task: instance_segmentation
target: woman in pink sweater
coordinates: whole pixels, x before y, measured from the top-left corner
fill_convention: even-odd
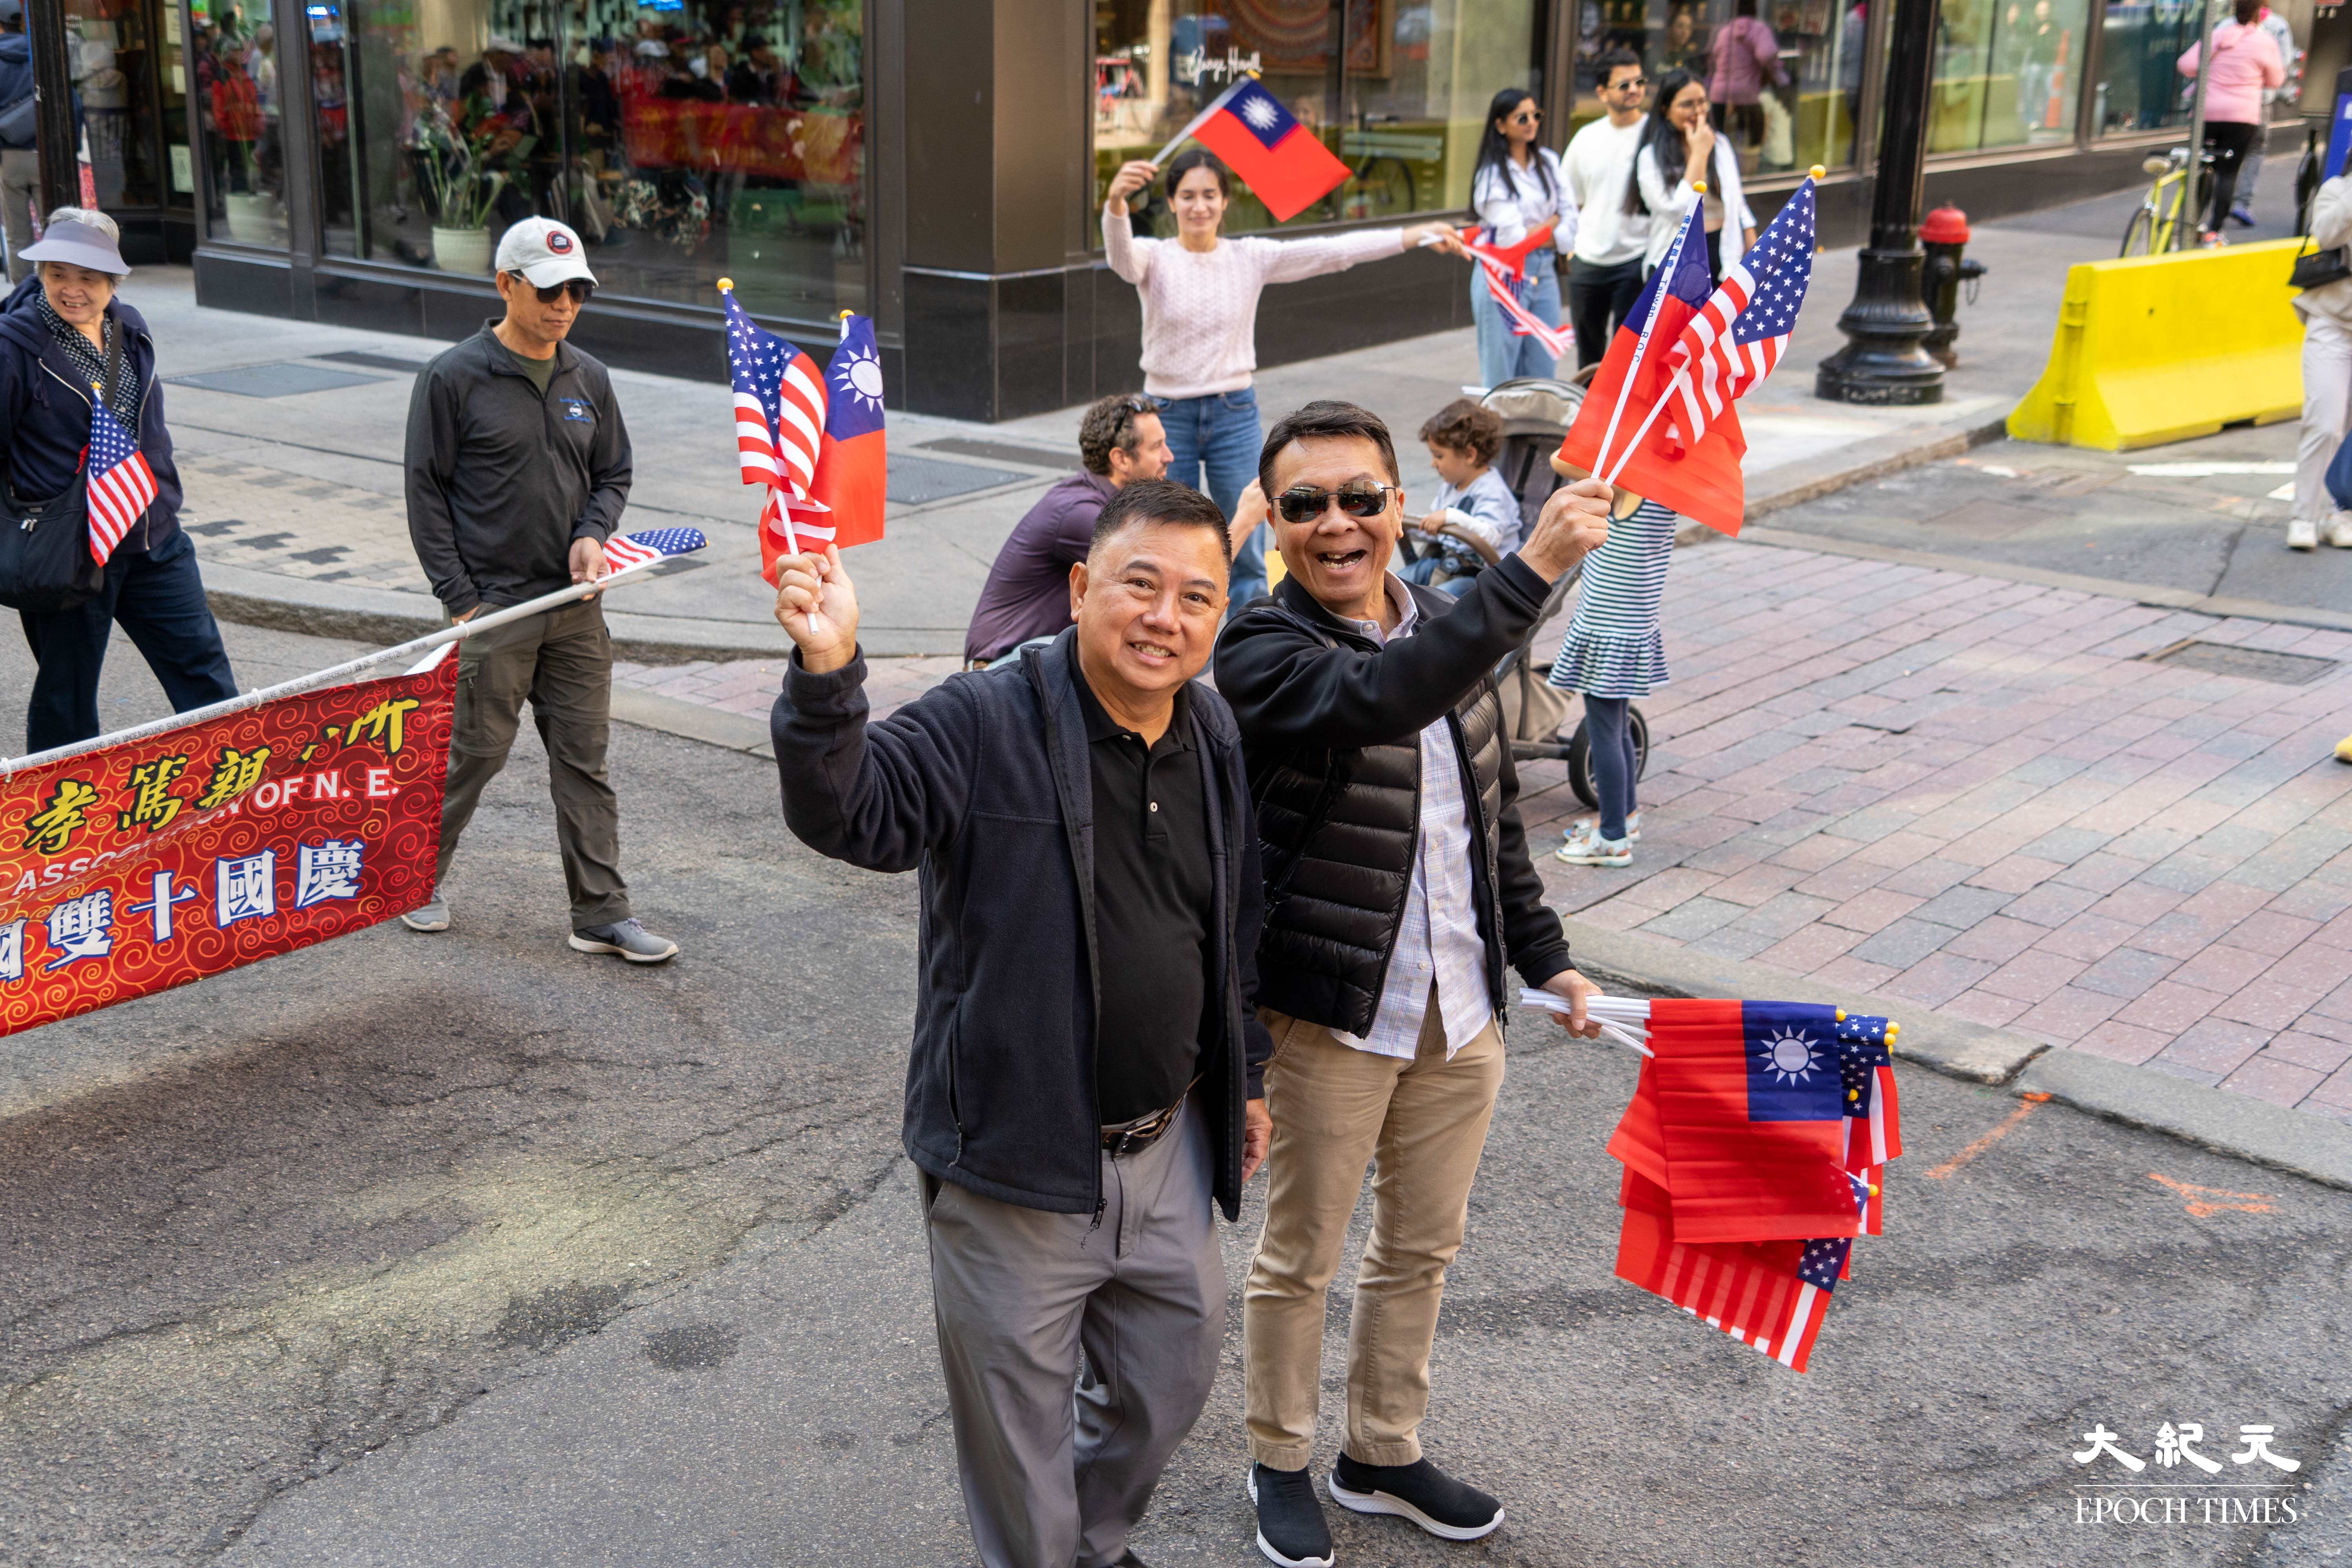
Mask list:
[[[2200,238],[2207,247],[2222,244],[2221,226],[2235,200],[2236,179],[2244,156],[2264,129],[2263,89],[2279,88],[2284,81],[2284,68],[2274,43],[2258,26],[2263,0],[2235,0],[2234,20],[2216,26],[2211,37],[2212,54],[2205,88],[2204,146],[2214,153],[2212,208]],[[2198,74],[2204,49],[2201,42],[2179,57],[2179,74],[2192,78]]]
[[[1138,288],[1142,305],[1141,359],[1146,391],[1159,400],[1171,460],[1166,478],[1203,490],[1231,520],[1243,489],[1255,478],[1263,437],[1253,384],[1255,311],[1263,287],[1345,269],[1361,261],[1412,251],[1428,236],[1451,253],[1464,255],[1453,226],[1442,222],[1276,241],[1259,237],[1223,238],[1219,231],[1231,196],[1231,173],[1213,154],[1195,146],[1171,160],[1166,184],[1179,231],[1173,240],[1134,237],[1127,202],[1159,176],[1157,165],[1146,161],[1127,162],[1111,181],[1101,221],[1108,262],[1115,274]],[[1228,601],[1236,609],[1266,592],[1263,524],[1234,553]]]

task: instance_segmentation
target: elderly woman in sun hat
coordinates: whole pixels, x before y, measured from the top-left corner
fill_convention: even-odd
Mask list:
[[[23,253],[37,268],[0,306],[0,476],[5,479],[11,510],[67,495],[85,484],[84,459],[95,419],[116,419],[131,437],[153,478],[155,497],[109,554],[96,596],[58,613],[19,612],[37,667],[26,721],[26,750],[37,752],[94,737],[100,731],[95,694],[112,625],[119,622],[142,654],[177,712],[234,697],[236,688],[217,627],[208,607],[190,539],[176,524],[182,492],[165,423],[153,342],[142,317],[115,293],[129,269],[121,258],[117,224],[100,211],[64,206],[51,213],[41,239]]]

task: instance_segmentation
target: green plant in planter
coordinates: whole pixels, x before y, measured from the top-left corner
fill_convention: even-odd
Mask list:
[[[505,172],[493,172],[487,166],[496,152],[511,158],[525,155],[534,138],[525,136],[508,149],[496,149],[500,129],[486,116],[480,129],[469,134],[462,131],[442,106],[436,104],[431,118],[418,125],[417,142],[436,226],[446,228],[470,231],[486,227],[491,212],[509,178]],[[470,112],[475,103],[470,99],[464,108]]]

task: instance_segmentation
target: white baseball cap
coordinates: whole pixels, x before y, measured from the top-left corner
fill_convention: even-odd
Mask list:
[[[584,259],[584,246],[574,230],[560,222],[541,216],[520,221],[506,230],[497,248],[494,266],[501,272],[520,272],[534,287],[550,288],[574,278],[594,284],[597,280]]]

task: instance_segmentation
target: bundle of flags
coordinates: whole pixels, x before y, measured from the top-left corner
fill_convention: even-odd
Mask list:
[[[1809,287],[1816,237],[1814,177],[1806,179],[1717,286],[1711,285],[1700,204],[1695,204],[1608,350],[1559,452],[1563,460],[1735,537],[1745,510],[1740,463],[1747,447],[1733,403],[1769,376],[1786,347]]]
[[[1848,1278],[1853,1238],[1881,1233],[1884,1166],[1903,1152],[1889,1042],[1898,1026],[1825,1006],[1776,1002],[1601,999],[1593,1012],[1616,1028],[1632,1022],[1648,1033],[1637,1089],[1607,1148],[1622,1164],[1620,1201],[1623,1213],[1615,1273],[1798,1372],[1804,1372],[1837,1281]]]
[[[730,279],[722,279],[739,461],[744,483],[767,489],[760,526],[762,575],[773,584],[778,559],[830,542],[845,548],[883,537],[887,479],[881,369],[870,319],[843,312],[839,342],[824,373],[796,346],[758,327],[736,300]]]
[[[1546,224],[1509,247],[1496,244],[1491,228],[1477,231],[1482,237],[1465,237],[1463,246],[1484,273],[1489,294],[1510,324],[1512,335],[1535,337],[1553,359],[1565,358],[1574,344],[1573,330],[1566,324],[1557,327],[1545,322],[1528,307],[1533,287],[1526,273],[1526,258],[1534,250],[1551,245],[1555,226]]]
[[[1197,139],[1238,174],[1278,222],[1288,220],[1350,177],[1349,168],[1253,77],[1241,76],[1190,121],[1160,151],[1152,163],[1161,165],[1186,138]]]

